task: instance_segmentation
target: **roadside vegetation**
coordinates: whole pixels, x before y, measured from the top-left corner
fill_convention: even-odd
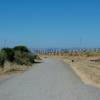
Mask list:
[[[69,63],[77,74],[82,80],[85,84],[90,84],[97,87],[100,87],[100,50],[96,51],[88,51],[75,53],[71,53],[71,55],[67,54],[67,55],[64,60],[66,63]]]
[[[2,48],[0,51],[0,71],[1,73],[5,72],[14,71],[20,70],[24,70],[32,66],[35,62],[35,60],[39,59],[40,60],[39,56],[38,55],[34,55],[27,47],[23,46],[17,46],[13,48]]]

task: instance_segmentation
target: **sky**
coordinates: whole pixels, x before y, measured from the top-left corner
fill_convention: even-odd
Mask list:
[[[0,0],[0,47],[7,46],[11,47],[17,45],[25,45],[34,48],[51,48],[49,47],[58,48],[63,48],[82,47],[100,47],[100,1],[98,0]]]

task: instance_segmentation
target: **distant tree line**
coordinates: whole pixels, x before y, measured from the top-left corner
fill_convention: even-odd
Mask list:
[[[93,56],[100,56],[100,49],[99,48],[95,48],[85,49],[87,48],[79,49],[80,48],[74,49],[75,48],[71,49],[54,49],[50,48],[52,49],[35,49],[34,51],[36,54],[45,55],[53,56],[51,55],[56,56],[60,56],[58,55],[63,56],[68,56],[66,55],[71,56],[81,56],[79,55],[84,56],[88,56],[86,57]]]

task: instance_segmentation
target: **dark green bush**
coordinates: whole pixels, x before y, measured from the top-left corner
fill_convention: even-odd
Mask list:
[[[6,56],[4,52],[0,51],[0,67],[3,68],[4,66],[4,64]]]
[[[12,49],[15,51],[20,51],[22,53],[23,52],[25,52],[29,53],[30,52],[27,47],[23,46],[17,46]]]
[[[13,49],[9,48],[3,48],[1,51],[2,54],[3,52],[5,56],[5,60],[7,60],[11,62],[15,61],[14,60],[14,57],[15,53]]]
[[[5,61],[13,62],[14,63],[15,61],[16,64],[23,65],[32,65],[33,64],[35,59],[39,59],[40,58],[36,55],[32,55],[34,54],[30,52],[27,47],[23,46],[17,46],[13,48],[3,48],[0,52],[0,67],[2,67],[3,69]]]
[[[30,59],[31,57],[31,55],[28,55],[30,54],[25,52],[21,53],[20,51],[16,51],[15,54],[15,62],[18,64],[24,65],[23,64],[27,65],[31,63],[32,63]]]
[[[30,53],[29,55],[29,59],[30,63],[34,63],[36,58],[35,57],[34,55]]]
[[[22,64],[29,65],[34,63],[34,61],[35,57],[33,55],[28,49],[27,47],[23,46],[17,46],[14,48],[15,54],[15,62],[18,64],[24,65]]]

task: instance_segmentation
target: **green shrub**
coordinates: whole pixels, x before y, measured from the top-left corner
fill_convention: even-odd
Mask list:
[[[33,64],[35,59],[39,59],[39,56],[35,55],[29,51],[27,47],[23,46],[17,46],[13,48],[3,48],[0,52],[0,67],[2,67],[3,69],[5,61],[7,61],[13,63],[11,62],[15,63],[14,62],[17,64],[22,65],[32,65]]]
[[[25,52],[21,53],[21,51],[16,51],[15,54],[15,62],[18,64],[24,65],[22,64],[28,65],[30,63],[30,59],[29,61],[30,57],[28,54],[28,53]]]
[[[14,56],[15,54],[13,49],[9,48],[3,48],[1,51],[2,54],[3,52],[5,56],[5,60],[7,60],[11,62],[15,61],[14,60]]]
[[[34,63],[34,61],[35,57],[33,55],[28,49],[24,50],[26,49],[22,50],[23,49],[17,49],[15,50],[14,48],[15,52],[15,62],[18,64],[24,65],[22,64],[29,65]]]
[[[25,52],[29,53],[30,52],[27,47],[23,46],[17,46],[12,49],[15,51],[20,51],[22,53],[23,52]]]
[[[17,46],[13,48],[13,49],[15,53],[15,61],[17,64],[21,64],[21,65],[25,64],[26,65],[33,64],[34,62],[35,57],[33,55],[28,49],[27,47],[23,46]]]
[[[34,63],[36,58],[35,57],[34,55],[30,53],[28,56],[29,56],[29,59],[30,63]]]
[[[0,67],[3,68],[4,66],[4,64],[6,56],[4,52],[0,51]]]

